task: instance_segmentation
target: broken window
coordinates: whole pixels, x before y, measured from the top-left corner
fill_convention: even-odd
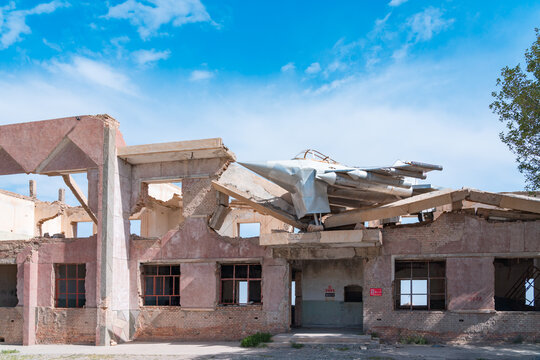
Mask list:
[[[149,306],[180,306],[180,265],[144,265],[142,270],[144,289],[144,305]]]
[[[94,235],[94,223],[92,222],[77,222],[73,223],[73,233],[74,231],[73,237],[78,238],[82,238],[89,237],[93,235]]]
[[[55,271],[56,282],[55,287],[56,288],[55,295],[55,306],[62,308],[77,308],[84,307],[85,303],[85,284],[86,268],[85,264],[55,264]]]
[[[344,291],[344,302],[362,302],[362,292],[363,290],[361,286],[355,285],[348,285],[350,286],[345,286]]]
[[[444,310],[446,307],[446,292],[445,261],[395,261],[395,309],[423,310]]]
[[[243,238],[258,237],[260,236],[260,223],[256,222],[258,223],[239,223],[238,226],[238,232],[239,236]]]
[[[141,236],[141,220],[130,220],[130,234],[132,235]]]
[[[540,311],[540,269],[534,266],[534,259],[530,258],[515,258],[513,259],[495,259],[494,263],[495,273],[495,310],[500,311]]]
[[[220,303],[226,305],[233,305],[258,304],[262,303],[262,266],[259,264],[221,264],[221,299]]]
[[[17,265],[0,265],[0,307],[13,307],[17,306],[18,302],[17,293]]]

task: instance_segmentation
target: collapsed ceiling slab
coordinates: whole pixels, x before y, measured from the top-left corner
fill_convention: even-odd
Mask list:
[[[290,195],[287,191],[275,184],[233,163],[225,170],[218,180],[212,182],[215,189],[249,205],[262,214],[269,215],[294,227],[301,229],[307,229],[307,224],[300,222],[294,214],[294,209],[290,202]]]
[[[199,159],[216,158],[226,158],[230,160],[235,160],[235,155],[225,147],[221,138],[212,138],[210,139],[192,140],[186,141],[127,146],[118,148],[118,156],[133,165],[148,163],[164,162]]]

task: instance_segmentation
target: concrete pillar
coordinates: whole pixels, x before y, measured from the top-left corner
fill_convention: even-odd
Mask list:
[[[58,201],[64,203],[65,201],[65,190],[64,188],[60,188],[58,191]]]
[[[29,180],[29,197],[36,198],[37,195],[36,182],[35,180]]]
[[[38,277],[38,252],[33,250],[23,265],[24,272],[23,307],[23,345],[34,345],[36,342],[36,311],[37,299]]]
[[[112,296],[113,254],[114,228],[114,203],[115,199],[114,188],[114,183],[116,156],[116,146],[115,142],[116,134],[116,130],[114,127],[104,126],[104,133],[103,166],[101,175],[102,179],[101,186],[101,216],[99,219],[99,233],[97,245],[97,278],[98,282],[97,301],[97,322],[96,345],[109,346],[111,341],[112,327],[112,312],[111,308]]]

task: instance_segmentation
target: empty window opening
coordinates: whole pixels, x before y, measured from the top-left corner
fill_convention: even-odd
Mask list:
[[[92,222],[76,222],[78,223],[74,223],[74,237],[80,237],[78,238],[89,237],[93,235],[94,235],[94,223]]]
[[[344,302],[362,302],[362,294],[363,290],[361,286],[355,285],[348,285],[350,286],[345,286],[344,291]]]
[[[18,302],[17,295],[17,265],[0,265],[0,307],[13,307],[17,306]]]
[[[55,289],[55,306],[61,308],[80,308],[85,306],[85,286],[86,268],[85,264],[55,264],[55,271],[56,278]]]
[[[534,266],[534,259],[530,258],[516,258],[512,259],[495,259],[494,263],[495,273],[495,310],[500,311],[540,311],[539,303],[540,299],[540,269]]]
[[[294,279],[291,283],[291,305],[293,306],[297,305],[295,304],[296,296],[296,282]]]
[[[238,226],[238,233],[240,237],[245,238],[256,237],[260,236],[260,223],[239,223]]]
[[[526,279],[525,286],[525,302],[527,306],[531,306],[533,307],[535,306],[534,289],[535,291],[534,285],[535,279],[533,278],[528,278],[530,279]]]
[[[144,265],[142,270],[144,289],[144,306],[180,306],[180,265]]]
[[[141,220],[130,220],[130,234],[132,235],[141,236]]]
[[[445,261],[395,261],[395,309],[423,310],[444,310],[446,307],[446,292]]]
[[[243,264],[225,265],[221,265],[221,298],[220,303],[224,305],[233,305],[260,304],[262,301],[262,289],[261,285],[262,279],[262,267],[258,264]]]

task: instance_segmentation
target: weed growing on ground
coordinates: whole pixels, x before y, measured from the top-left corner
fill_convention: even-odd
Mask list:
[[[378,338],[379,336],[380,335],[376,332],[371,332],[371,337],[374,338]]]
[[[19,351],[15,349],[5,349],[7,350],[2,350],[0,353],[3,354],[14,354],[19,353]]]
[[[337,350],[342,351],[348,351],[349,349],[349,347],[340,347],[338,348],[337,349]]]
[[[299,349],[304,347],[304,345],[302,344],[297,343],[293,342],[291,342],[291,347],[295,349]]]
[[[269,333],[261,333],[259,332],[252,335],[248,336],[241,341],[241,347],[255,347],[262,343],[266,343],[271,342],[272,335]]]
[[[428,344],[428,343],[427,339],[421,336],[409,336],[405,338],[401,338],[399,342],[402,344],[416,344],[423,345]]]

